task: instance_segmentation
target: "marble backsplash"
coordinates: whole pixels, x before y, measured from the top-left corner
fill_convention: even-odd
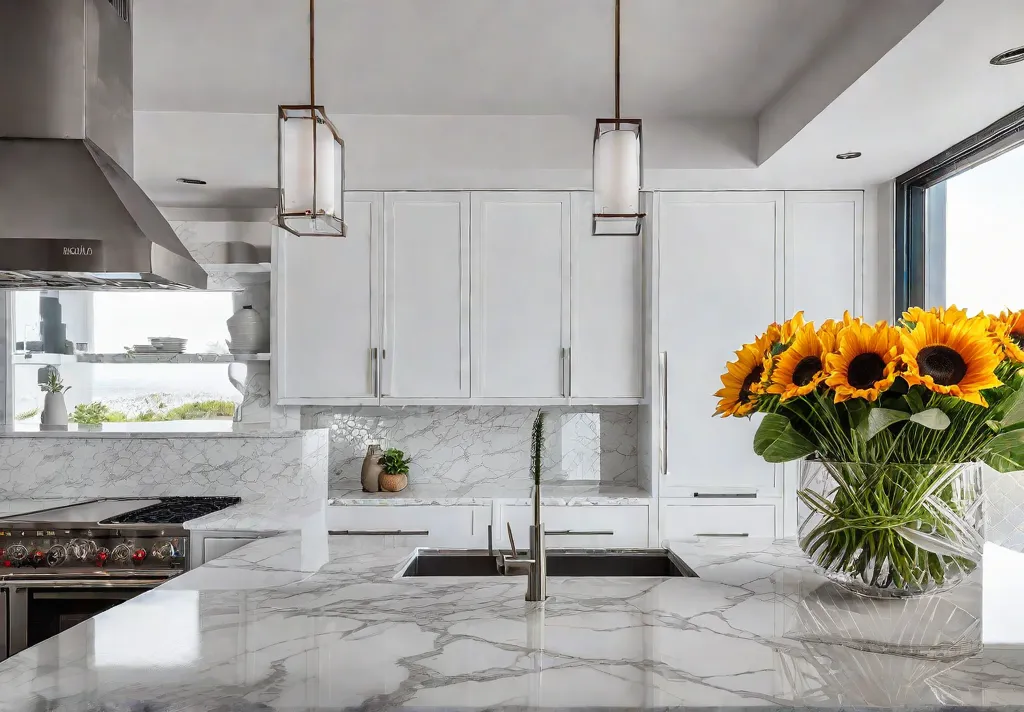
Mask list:
[[[101,438],[79,437],[0,437],[0,497],[13,498],[108,496],[239,496],[246,502],[265,501],[290,502],[319,499],[327,496],[328,439],[325,430],[311,430],[285,437],[262,436],[221,438],[215,437]]]
[[[302,426],[330,429],[330,490],[358,488],[360,469],[368,444],[402,448],[411,459],[410,481],[417,484],[442,485],[453,490],[478,485],[499,487],[528,481],[531,429],[538,409],[519,406],[467,407],[418,406],[401,408],[371,407],[325,409],[303,408]],[[543,480],[559,482],[591,481],[634,486],[638,485],[638,408],[634,406],[544,407],[547,417]]]

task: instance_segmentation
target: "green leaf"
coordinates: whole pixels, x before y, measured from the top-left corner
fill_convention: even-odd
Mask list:
[[[1016,430],[1002,433],[991,439],[987,445],[982,460],[997,471],[1004,473],[1024,470],[1024,430]]]
[[[905,399],[910,408],[912,413],[918,413],[926,409],[924,403],[920,390],[916,388],[912,388],[905,394]]]
[[[947,414],[937,408],[933,408],[913,414],[908,420],[933,430],[944,430],[948,428],[951,422]]]
[[[786,462],[800,459],[816,451],[816,446],[799,433],[785,416],[777,414],[769,414],[764,417],[754,437],[754,452],[762,457],[768,462],[775,463]]]
[[[882,408],[872,408],[869,412],[866,420],[862,425],[860,432],[865,442],[868,442],[881,432],[896,423],[909,419],[911,417],[906,413],[900,411]]]
[[[1003,426],[1010,425],[1024,421],[1024,388],[1013,393],[1005,402],[1005,408],[1004,413],[1000,421]]]

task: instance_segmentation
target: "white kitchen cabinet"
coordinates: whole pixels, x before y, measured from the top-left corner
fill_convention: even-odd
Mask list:
[[[355,505],[344,505],[327,507],[327,524],[330,534],[350,536],[387,535],[404,537],[414,546],[452,547],[459,548],[487,548],[487,528],[491,523],[491,507],[487,505],[401,505],[397,506]]]
[[[191,534],[189,545],[189,568],[195,568],[237,549],[261,537],[256,533],[238,532],[196,531]]]
[[[717,401],[712,394],[719,387],[721,374],[736,349],[763,331],[774,320],[781,317],[783,264],[783,194],[779,192],[731,193],[662,193],[657,196],[659,374],[657,378],[660,430],[660,490],[663,495],[692,496],[696,493],[762,494],[777,493],[779,469],[753,454],[751,442],[759,420],[712,418]]]
[[[781,523],[776,502],[757,500],[747,500],[737,503],[724,504],[720,502],[680,499],[669,499],[660,501],[660,528],[662,541],[698,536],[735,537],[776,537],[777,528]]]
[[[785,193],[785,317],[803,309],[806,318],[820,324],[824,319],[841,317],[846,309],[857,315],[862,314],[863,254],[863,191],[832,191],[812,192],[796,191]]]
[[[385,195],[383,278],[384,311],[381,359],[382,372],[381,397],[384,404],[394,400],[466,398],[470,397],[470,300],[470,202],[468,193],[435,192],[431,193],[390,193]]]
[[[513,193],[474,193],[472,199],[473,245],[471,341],[472,345],[472,390],[473,398],[528,403],[565,402],[568,396],[569,276],[570,198],[568,193],[543,192]]]
[[[601,505],[585,506],[543,505],[542,518],[545,527],[547,546],[558,548],[601,547],[629,547],[640,548],[648,546],[648,531],[649,507],[645,505]],[[532,506],[525,504],[499,504],[497,508],[495,544],[504,548],[509,548],[507,525],[511,525],[517,548],[522,552],[529,550],[529,528],[534,520]]]
[[[592,234],[593,197],[592,193],[574,193],[572,197],[571,302],[570,393],[574,404],[594,403],[639,402],[642,396],[643,331],[642,286],[642,236],[596,236]]]
[[[275,230],[273,286],[275,309],[272,350],[276,403],[284,405],[318,404],[331,405],[362,405],[378,403],[380,380],[379,357],[379,251],[383,198],[380,193],[347,193],[344,213],[349,235],[345,238],[299,237],[280,229]]]

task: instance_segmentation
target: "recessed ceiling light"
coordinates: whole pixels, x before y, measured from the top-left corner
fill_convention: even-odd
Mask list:
[[[176,179],[177,182],[190,185],[206,185],[207,181],[200,179],[194,178],[180,177]]]
[[[855,159],[861,157],[862,153],[858,151],[854,151],[850,152],[840,153],[836,155],[836,158],[840,160],[846,160]]]
[[[1004,66],[1024,61],[1024,47],[1019,47],[999,53],[990,60],[990,64],[998,66]]]

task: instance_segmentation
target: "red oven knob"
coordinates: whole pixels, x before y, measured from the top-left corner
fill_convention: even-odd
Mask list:
[[[12,561],[9,559],[4,559],[2,562],[2,566],[6,568],[12,567],[14,565]]]
[[[46,565],[46,553],[40,550],[35,550],[32,554],[30,558],[30,562],[33,567],[37,567]]]
[[[132,553],[131,558],[134,564],[139,565],[143,563],[147,556],[147,551],[143,548],[139,548]]]
[[[95,561],[97,565],[101,567],[105,565],[109,558],[110,554],[108,550],[104,548],[100,548],[95,555]]]

